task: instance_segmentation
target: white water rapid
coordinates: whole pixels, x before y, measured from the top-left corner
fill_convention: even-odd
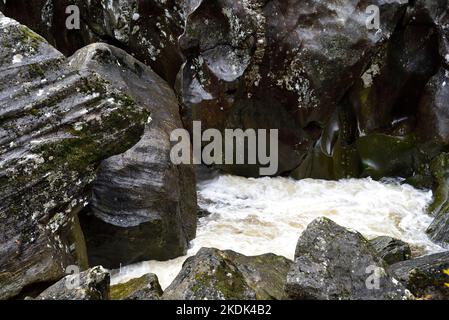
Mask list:
[[[415,256],[440,251],[442,248],[432,243],[426,235],[425,231],[433,219],[424,211],[432,199],[432,192],[419,190],[407,185],[402,185],[395,181],[376,182],[370,179],[354,179],[337,181],[307,180],[298,181],[285,178],[270,178],[250,179],[225,175],[200,183],[198,189],[200,207],[211,214],[199,220],[196,239],[192,243],[188,256],[194,255],[201,247],[212,247],[220,249],[230,249],[249,256],[262,254],[270,252],[293,259],[296,243],[301,233],[311,221],[318,217],[325,216],[344,226],[358,231],[368,238],[384,235],[395,237],[409,243]],[[120,272],[113,277],[112,284],[121,283],[150,272],[158,275],[162,288],[167,287],[180,270],[187,256],[166,262],[149,261],[122,268]]]

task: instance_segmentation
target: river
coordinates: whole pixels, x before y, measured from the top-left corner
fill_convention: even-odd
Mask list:
[[[187,256],[164,262],[148,261],[121,268],[120,273],[113,275],[112,284],[123,282],[150,272],[158,275],[162,287],[166,288],[179,272],[186,258],[195,254],[202,247],[212,247],[220,249],[229,249],[250,256],[272,252],[293,259],[296,243],[301,233],[311,221],[318,217],[325,216],[344,226],[358,231],[368,238],[385,235],[397,238],[409,243],[415,256],[441,251],[442,248],[432,243],[424,232],[433,219],[425,213],[426,208],[432,199],[432,191],[419,190],[393,179],[380,182],[369,179],[350,179],[338,181],[328,181],[307,179],[299,181],[287,178],[267,178],[251,179],[227,175],[220,175],[210,180],[199,182],[198,187],[199,207],[210,214],[199,219],[196,239],[192,243]]]

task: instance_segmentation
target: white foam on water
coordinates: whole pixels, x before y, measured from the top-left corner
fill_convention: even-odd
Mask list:
[[[165,262],[149,261],[122,268],[121,272],[113,277],[112,284],[121,283],[150,272],[158,275],[162,287],[166,288],[178,274],[186,257],[196,254],[201,247],[212,247],[224,250],[228,249],[250,256],[271,252],[292,259],[298,238],[310,222],[319,217],[326,216],[341,225],[358,231],[368,238],[385,235],[394,237],[407,242],[412,246],[414,256],[441,251],[443,249],[431,242],[425,232],[433,219],[426,214],[426,208],[432,200],[432,192],[420,190],[393,180],[382,182],[378,182],[371,179],[352,179],[337,181],[328,181],[307,179],[299,181],[287,178],[268,178],[250,179],[226,175],[198,184],[199,206],[212,214],[199,220],[196,240],[192,241],[188,256]]]

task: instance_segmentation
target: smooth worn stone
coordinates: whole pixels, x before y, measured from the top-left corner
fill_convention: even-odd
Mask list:
[[[102,162],[93,186],[93,194],[90,206],[92,215],[82,217],[82,222],[87,242],[89,257],[92,264],[113,268],[145,260],[168,260],[185,254],[190,241],[195,237],[197,216],[196,181],[193,166],[187,165],[174,165],[170,158],[171,147],[170,136],[172,131],[182,127],[176,97],[166,82],[149,68],[122,50],[105,44],[92,44],[76,52],[70,59],[70,65],[75,70],[90,69],[102,74],[104,78],[120,88],[126,88],[130,98],[144,108],[151,114],[144,133],[139,142],[124,153],[110,158]]]
[[[101,161],[113,155],[122,153],[139,141],[150,113],[131,98],[126,88],[119,88],[91,69],[73,70],[63,55],[51,46],[41,37],[26,27],[0,14],[0,244],[0,299],[16,296],[24,287],[37,282],[49,282],[58,280],[65,275],[65,267],[75,264],[83,268],[87,268],[87,258],[83,236],[79,224],[77,214],[89,201],[91,194],[90,190]]]

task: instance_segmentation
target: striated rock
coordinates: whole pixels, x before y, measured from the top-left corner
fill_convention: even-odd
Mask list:
[[[54,46],[67,55],[71,55],[77,50],[91,43],[102,41],[124,49],[149,66],[172,85],[182,63],[182,57],[176,41],[181,34],[184,23],[184,0],[168,0],[164,1],[152,0],[139,1],[135,0],[92,0],[88,2],[81,0],[15,0],[6,2],[1,10],[8,16],[16,19],[43,36]],[[66,13],[66,8],[71,5],[76,5],[79,9],[81,21],[79,29],[68,29],[65,24],[70,14]],[[30,6],[34,10],[29,10]]]
[[[410,246],[406,243],[400,240],[385,236],[381,237],[378,237],[374,239],[370,240],[371,246],[372,245],[378,254],[386,263],[390,265],[402,261],[409,260],[411,256],[411,251]]]
[[[84,268],[88,265],[83,236],[79,226],[77,214],[90,198],[90,188],[96,176],[96,170],[103,159],[124,152],[139,140],[149,114],[124,91],[117,87],[97,73],[88,69],[77,71],[69,67],[63,55],[52,47],[42,38],[26,27],[0,14],[0,265],[0,299],[11,297],[18,294],[23,288],[36,282],[47,282],[59,280],[65,273],[65,267],[74,264]]]
[[[291,263],[288,259],[271,254],[252,257],[247,257],[231,251],[221,251],[217,249],[203,248],[194,256],[187,259],[181,271],[176,278],[163,294],[163,299],[176,300],[254,300],[275,299],[279,300],[284,298],[283,287],[285,282],[285,278]]]
[[[406,1],[359,1],[343,2],[288,0],[252,0],[240,2],[222,0],[218,1],[199,1],[199,5],[187,16],[186,29],[180,40],[180,46],[187,60],[180,72],[177,88],[182,98],[184,122],[189,127],[192,120],[201,120],[204,128],[230,128],[279,129],[279,173],[294,170],[320,136],[345,93],[362,74],[372,58],[391,35],[405,10]],[[369,5],[379,5],[382,25],[379,30],[369,30],[366,26],[368,18],[366,10]],[[254,166],[236,166],[224,166],[228,172],[249,176],[259,175]]]
[[[445,300],[449,299],[449,252],[444,252],[397,263],[391,266],[390,270],[397,280],[399,280],[417,297],[425,299],[440,300]]]
[[[111,285],[111,289],[110,296],[111,300],[159,300],[163,292],[160,286],[157,276],[153,274],[147,274],[139,278],[130,280],[130,281],[112,286]]]
[[[93,189],[91,208],[93,215],[82,220],[87,243],[90,260],[92,264],[113,268],[145,260],[168,260],[185,254],[190,240],[195,238],[197,215],[195,171],[192,166],[182,165],[173,165],[170,159],[171,144],[170,135],[173,130],[182,128],[177,101],[173,92],[166,83],[148,67],[119,49],[105,44],[92,44],[80,50],[70,58],[70,64],[73,69],[86,69],[95,70],[117,87],[126,89],[132,99],[151,113],[151,119],[141,140],[133,147],[123,154],[105,160],[100,167]]]
[[[109,300],[110,280],[109,272],[102,267],[98,266],[78,274],[69,275],[65,277],[52,286],[47,289],[38,296],[36,300]]]
[[[343,228],[327,218],[320,218],[313,221],[302,234],[296,247],[295,260],[288,274],[285,289],[287,296],[292,299],[345,300],[400,300],[412,298],[410,294],[387,270],[386,264],[375,252],[374,248],[370,244],[363,236],[356,232]]]

